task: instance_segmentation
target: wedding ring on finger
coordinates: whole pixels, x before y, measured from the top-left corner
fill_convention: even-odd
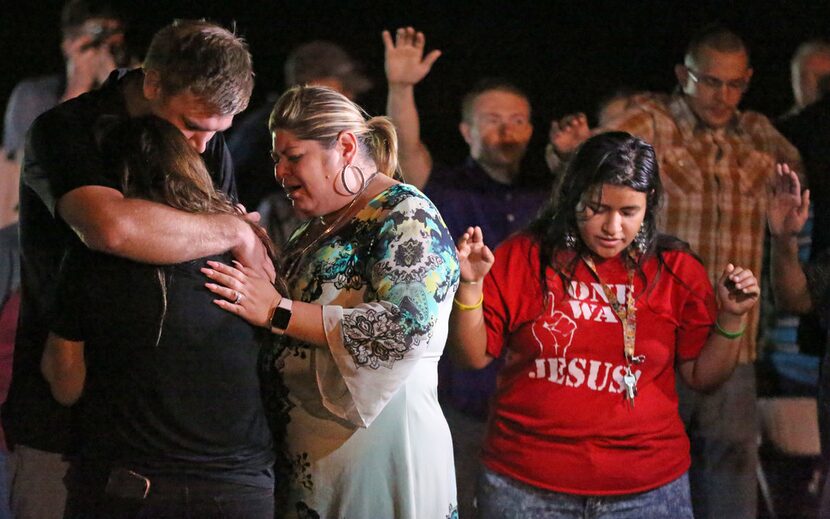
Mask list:
[[[243,295],[238,291],[234,291],[236,295],[234,301],[233,299],[233,304],[238,304],[242,301],[243,297]]]

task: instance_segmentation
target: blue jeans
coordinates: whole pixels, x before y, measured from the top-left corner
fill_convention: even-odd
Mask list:
[[[687,474],[674,481],[650,491],[640,493],[614,496],[586,496],[549,491],[531,486],[483,468],[478,487],[478,506],[480,519],[612,519],[693,519]]]
[[[678,378],[679,411],[690,439],[692,463],[689,474],[694,513],[697,519],[755,519],[757,515],[758,424],[755,368],[754,364],[739,364],[730,378],[716,391],[704,394],[693,391]]]
[[[17,444],[7,459],[10,480],[9,485],[12,514],[16,519],[61,519],[64,515],[64,509],[67,498],[67,491],[64,478],[70,464],[63,459],[62,454],[43,451],[23,445]]]
[[[8,453],[0,449],[0,519],[10,519],[13,517],[10,509],[10,495],[9,491],[10,483],[10,471],[7,465],[8,463]]]

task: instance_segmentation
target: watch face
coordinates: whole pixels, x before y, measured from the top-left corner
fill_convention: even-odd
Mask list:
[[[292,314],[291,310],[285,309],[287,308],[277,307],[273,315],[271,322],[272,327],[276,328],[280,330],[285,330],[287,327]]]

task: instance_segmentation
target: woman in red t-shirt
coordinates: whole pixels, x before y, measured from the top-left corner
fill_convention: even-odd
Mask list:
[[[493,255],[483,242],[480,228],[472,228],[457,242],[462,278],[453,309],[449,342],[458,363],[480,369],[504,353],[507,361],[500,374],[482,457],[484,468],[479,484],[478,504],[482,517],[571,517],[692,518],[687,475],[690,446],[676,408],[675,369],[693,389],[712,389],[729,377],[738,360],[738,341],[745,327],[743,316],[757,301],[759,290],[754,274],[738,266],[727,265],[717,284],[717,301],[703,265],[681,240],[656,233],[656,213],[661,197],[660,178],[653,148],[643,140],[621,132],[598,134],[585,142],[571,162],[555,199],[525,231],[505,241]]]

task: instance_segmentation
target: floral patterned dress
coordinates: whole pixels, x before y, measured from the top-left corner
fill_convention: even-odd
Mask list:
[[[434,205],[414,187],[399,183],[376,196],[344,226],[297,256],[296,252],[304,234],[321,231],[311,222],[296,230],[287,247],[287,258],[295,250],[294,263],[287,266],[292,299],[323,305],[323,319],[329,347],[321,349],[294,342],[287,346],[280,361],[292,406],[287,431],[288,454],[293,472],[288,507],[290,516],[330,518],[448,518],[457,517],[455,478],[450,432],[437,400],[437,365],[445,344],[452,300],[460,277],[453,241]]]

